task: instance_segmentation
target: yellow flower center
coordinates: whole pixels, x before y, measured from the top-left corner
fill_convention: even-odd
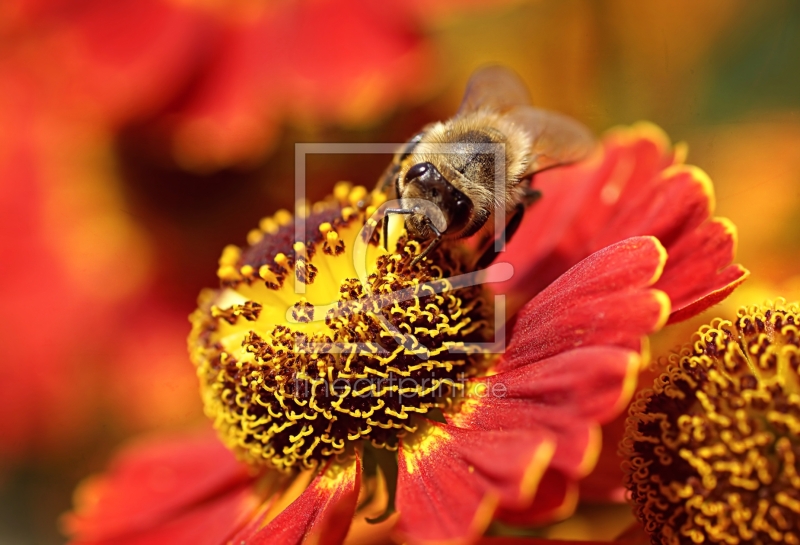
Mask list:
[[[249,248],[226,247],[219,262],[220,290],[207,290],[200,294],[199,307],[191,317],[190,353],[198,372],[205,409],[226,445],[247,462],[287,470],[317,465],[321,461],[347,452],[363,440],[378,448],[395,449],[400,435],[416,430],[415,417],[436,408],[446,410],[464,387],[465,380],[482,370],[484,357],[474,344],[486,341],[490,310],[480,286],[454,287],[450,279],[466,271],[461,252],[450,248],[437,249],[426,258],[413,263],[422,248],[394,229],[395,253],[383,250],[379,225],[372,216],[385,197],[368,193],[363,188],[338,185],[332,198],[299,213],[300,221],[284,211],[262,221],[259,228],[248,235]],[[296,224],[305,228],[304,241],[296,241]]]
[[[637,515],[656,544],[724,543],[728,545],[782,543],[800,544],[800,476],[798,472],[800,446],[800,306],[779,301],[766,306],[742,308],[735,323],[719,319],[699,330],[692,345],[673,355],[665,372],[656,380],[653,389],[642,392],[633,405],[621,449],[626,458],[626,482]]]

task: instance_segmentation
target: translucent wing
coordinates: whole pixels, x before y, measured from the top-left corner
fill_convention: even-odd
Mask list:
[[[531,103],[529,94],[526,86],[516,73],[502,66],[487,66],[476,71],[469,79],[464,97],[456,115],[461,115],[481,109],[489,109],[494,111],[503,112],[517,106],[529,105]]]
[[[517,124],[528,132],[532,136],[531,157],[531,162],[525,174],[533,173],[556,166],[576,162],[586,157],[596,145],[595,139],[590,130],[575,119],[556,112],[525,106],[521,106],[509,111],[506,115]]]

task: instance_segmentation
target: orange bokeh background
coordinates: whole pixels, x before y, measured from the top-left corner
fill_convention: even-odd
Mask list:
[[[185,352],[186,320],[200,288],[215,284],[216,257],[227,242],[240,244],[259,218],[293,206],[294,146],[297,142],[401,142],[425,123],[452,115],[471,70],[490,61],[513,67],[529,83],[535,103],[575,116],[597,131],[646,118],[662,126],[674,140],[689,143],[689,161],[707,171],[716,185],[717,214],[731,219],[739,228],[739,261],[752,271],[751,279],[731,300],[692,322],[668,328],[652,341],[653,356],[665,353],[711,315],[735,312],[735,306],[781,295],[800,299],[800,71],[800,6],[788,0],[746,1],[524,0],[369,1],[143,0],[9,0],[0,5],[0,412],[0,543],[61,543],[55,517],[69,507],[71,491],[82,476],[100,469],[114,444],[137,433],[190,427],[203,421],[194,373]],[[328,156],[308,159],[307,197],[320,199],[340,178],[371,186],[389,157]],[[615,520],[602,508],[587,508],[567,526],[554,527],[552,536],[598,534],[598,519]]]

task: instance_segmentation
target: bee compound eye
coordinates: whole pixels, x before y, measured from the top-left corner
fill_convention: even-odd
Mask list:
[[[406,172],[405,178],[406,184],[422,176],[428,172],[432,165],[428,162],[415,164]]]
[[[473,205],[470,199],[463,194],[459,192],[450,209],[450,222],[448,226],[448,231],[453,232],[460,232],[470,222],[473,208]]]
[[[472,202],[466,198],[456,200],[454,207],[454,217],[460,218],[465,225],[470,215],[472,210]]]

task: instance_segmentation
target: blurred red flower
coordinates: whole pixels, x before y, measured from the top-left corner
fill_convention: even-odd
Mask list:
[[[46,244],[47,238],[40,220],[44,202],[36,174],[37,167],[36,158],[28,146],[29,134],[21,133],[13,140],[7,137],[0,148],[3,154],[13,155],[0,162],[0,178],[15,182],[0,184],[0,251],[2,255],[0,291],[4,309],[0,316],[4,339],[0,367],[0,410],[9,416],[0,425],[0,458],[14,457],[27,450],[34,442],[37,447],[49,447],[75,432],[74,426],[80,426],[87,415],[88,405],[78,381],[68,388],[63,387],[64,383],[77,375],[74,371],[79,362],[75,360],[76,341],[69,326],[84,303],[78,293],[72,289],[54,249]],[[83,317],[92,325],[99,325],[94,311]],[[3,111],[0,119],[5,119],[13,112]]]
[[[734,233],[729,223],[710,220],[712,196],[709,180],[697,168],[682,166],[659,132],[648,125],[610,133],[597,157],[584,164],[542,175],[537,181],[549,205],[533,212],[505,255],[517,263],[516,282],[501,289],[520,302],[506,352],[491,363],[490,371],[469,380],[464,402],[443,411],[446,422],[426,420],[399,439],[395,532],[411,543],[478,539],[493,518],[516,524],[535,524],[567,516],[575,507],[578,480],[594,468],[600,445],[600,425],[610,421],[627,405],[642,365],[643,338],[672,319],[682,319],[718,301],[744,280],[747,271],[732,264]],[[124,451],[113,463],[110,472],[85,484],[65,527],[77,543],[299,543],[318,538],[335,544],[345,538],[362,489],[360,452],[345,461],[323,461],[316,471],[290,474],[247,468],[208,433],[191,438],[162,439]],[[289,221],[268,222],[263,242],[242,254],[226,249],[219,272],[226,290],[202,296],[238,300],[250,291],[242,278],[255,273],[261,263],[283,262],[296,251]],[[252,320],[253,302],[226,310],[201,310],[217,322],[234,325],[247,313]],[[322,213],[308,217],[307,233],[323,232],[314,244],[336,244],[327,220]],[[227,356],[207,361],[215,373],[233,359]],[[502,385],[504,396],[479,395]],[[322,256],[319,272],[332,265]],[[201,339],[217,330],[198,330]],[[237,329],[221,328],[229,338]],[[221,350],[221,343],[201,350]],[[316,255],[335,255],[331,248]],[[274,279],[268,269],[260,277]],[[365,199],[363,188],[355,200]]]
[[[183,168],[205,171],[259,160],[268,152],[280,125],[285,121],[316,126],[333,122],[348,125],[370,123],[393,107],[431,90],[437,79],[433,70],[434,56],[424,29],[432,21],[474,6],[489,6],[485,0],[445,2],[433,8],[412,0],[384,2],[324,0],[269,3],[204,0],[120,0],[116,2],[64,0],[53,4],[19,0],[8,7],[7,45],[30,50],[28,59],[64,106],[83,111],[90,121],[115,129],[133,124],[143,131],[156,154],[165,146]]]
[[[172,423],[199,416],[193,376],[186,370],[185,344],[181,338],[189,328],[184,314],[153,303],[148,288],[153,276],[150,242],[127,211],[103,153],[103,140],[86,127],[76,129],[54,114],[54,107],[43,95],[42,88],[16,57],[0,61],[0,220],[0,295],[4,303],[0,319],[5,341],[0,349],[0,411],[13,416],[0,423],[0,460],[8,464],[24,458],[53,457],[88,440],[98,431],[99,411],[113,418],[104,424],[120,425],[118,431],[141,430],[154,422],[125,412],[130,406],[150,400],[146,411],[158,410],[161,424],[165,413],[176,415]],[[158,404],[146,389],[165,380],[165,373],[173,373],[172,399],[161,398]],[[172,351],[160,349],[155,357],[147,353],[148,340],[161,336],[162,346],[172,346]],[[141,378],[159,366],[160,382]],[[112,391],[122,388],[124,395],[114,396]],[[120,364],[132,360],[136,365]]]
[[[528,537],[484,537],[477,544],[482,545],[592,545],[651,545],[650,538],[639,523],[634,523],[620,535],[611,541],[605,540],[601,541],[587,540],[559,539],[548,539]]]

